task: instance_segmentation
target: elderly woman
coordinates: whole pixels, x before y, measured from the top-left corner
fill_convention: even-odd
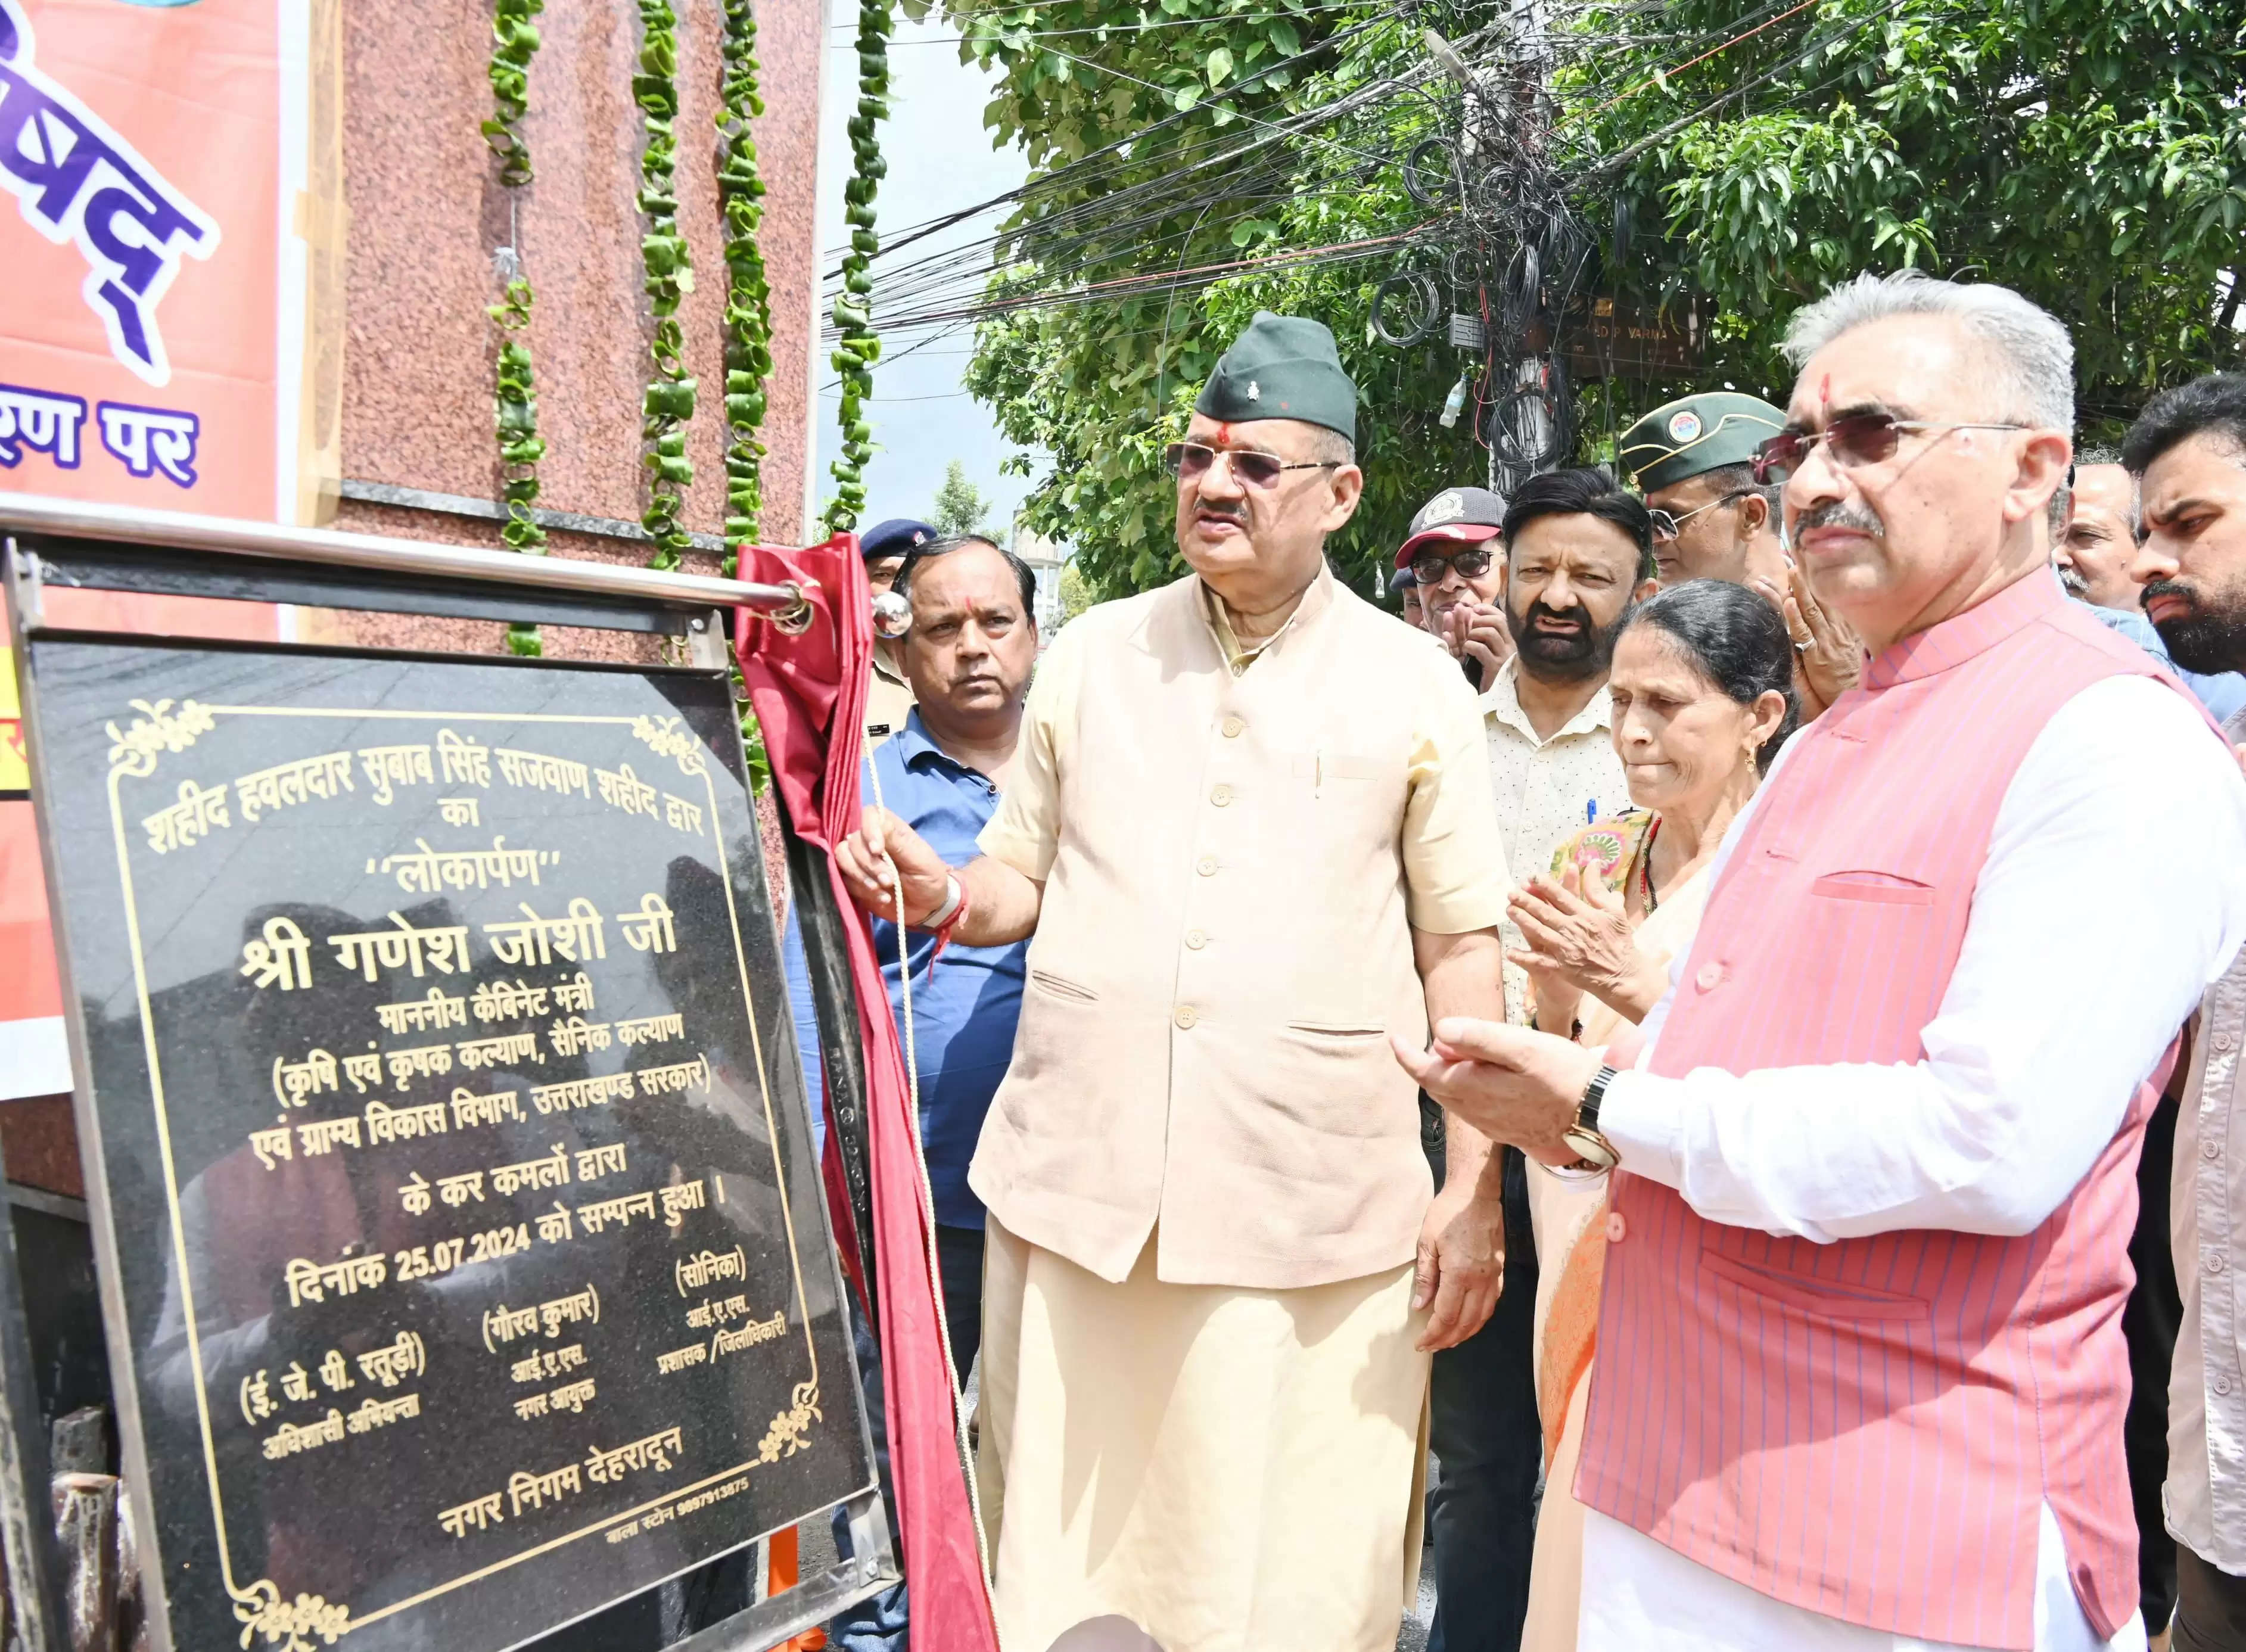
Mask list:
[[[1635,610],[1616,644],[1611,669],[1612,735],[1636,808],[1578,833],[1555,853],[1551,871],[1512,896],[1512,913],[1529,948],[1508,954],[1535,982],[1537,1025],[1600,1047],[1642,1020],[1666,991],[1669,961],[1688,952],[1705,901],[1710,862],[1796,720],[1792,649],[1785,621],[1767,601],[1742,586],[1702,579],[1664,590]],[[1582,1514],[1571,1490],[1585,1417],[1604,1243],[1605,1180],[1570,1180],[1541,1170],[1531,1173],[1531,1200],[1540,1268],[1535,1332],[1539,1404],[1546,1438],[1547,1483],[1536,1534],[1524,1652],[1570,1652],[1576,1643]]]

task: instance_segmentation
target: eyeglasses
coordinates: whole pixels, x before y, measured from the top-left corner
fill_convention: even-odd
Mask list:
[[[1220,453],[1229,461],[1234,476],[1243,484],[1264,489],[1276,486],[1282,473],[1292,470],[1336,468],[1344,461],[1290,462],[1277,455],[1253,450],[1216,449],[1201,443],[1185,441],[1168,444],[1163,453],[1165,467],[1181,480],[1195,480],[1208,472]]]
[[[1829,444],[1835,464],[1853,467],[1884,462],[1895,455],[1903,434],[1960,430],[2025,430],[2032,426],[2011,422],[1932,422],[1902,419],[1882,411],[1842,415],[1818,432],[1784,432],[1759,445],[1752,463],[1756,481],[1764,485],[1786,482],[1806,462],[1810,451],[1821,443]]]
[[[1473,579],[1486,574],[1495,560],[1494,552],[1484,547],[1471,547],[1446,555],[1431,552],[1417,555],[1410,565],[1410,570],[1419,587],[1431,588],[1440,584],[1453,568],[1463,578]]]
[[[1659,542],[1677,540],[1683,525],[1700,514],[1746,497],[1753,490],[1741,489],[1729,493],[1707,504],[1678,515],[1660,508],[1650,508],[1652,539]]]

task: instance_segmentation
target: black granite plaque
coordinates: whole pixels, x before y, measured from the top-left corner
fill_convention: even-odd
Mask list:
[[[499,1652],[852,1495],[872,1481],[732,708],[711,674],[46,636],[28,644],[38,774],[71,991],[92,1082],[78,1099],[129,1473],[146,1492],[153,1570],[174,1647]]]

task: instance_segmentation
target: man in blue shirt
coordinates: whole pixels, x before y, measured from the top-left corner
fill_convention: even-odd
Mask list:
[[[929,841],[969,859],[1011,767],[1028,680],[1037,656],[1033,574],[1025,564],[986,540],[971,539],[918,547],[906,557],[897,586],[913,602],[913,624],[902,644],[902,661],[917,703],[901,732],[875,751],[863,795],[904,818]],[[909,1038],[918,1072],[922,1136],[938,1226],[949,1343],[963,1381],[979,1342],[983,1209],[966,1181],[985,1112],[1011,1058],[1028,943],[991,948],[951,945],[936,960],[936,937],[914,931],[902,937],[911,975]],[[875,921],[875,941],[902,1034],[907,1030],[899,931],[893,921]]]
[[[911,601],[913,621],[898,654],[916,704],[900,731],[874,750],[861,778],[864,800],[894,811],[948,859],[969,860],[1012,766],[1025,693],[1038,651],[1032,570],[989,540],[970,537],[916,545],[906,555],[895,588]],[[932,934],[906,932],[902,962],[897,925],[876,920],[873,933],[901,1036],[907,1032],[904,971],[910,967],[909,1043],[918,1075],[920,1128],[935,1207],[944,1314],[956,1374],[963,1383],[980,1343],[984,1211],[966,1180],[985,1113],[1011,1058],[1028,942],[987,948],[947,945],[938,959]],[[902,1586],[832,1625],[837,1644],[851,1652],[902,1646],[904,1618]],[[817,1037],[799,931],[791,913],[786,950],[792,1002],[814,1110],[820,1093]],[[862,1334],[857,1343],[869,1404],[881,1400],[877,1348]]]

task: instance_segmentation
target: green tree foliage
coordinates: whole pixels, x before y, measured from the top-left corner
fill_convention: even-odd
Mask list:
[[[1640,289],[1673,300],[1694,289],[1712,296],[1743,375],[1784,382],[1773,347],[1793,309],[1859,269],[1906,266],[2012,286],[2055,312],[2073,329],[2085,420],[2096,427],[2127,419],[2152,391],[2236,357],[2238,336],[2217,325],[2233,296],[2246,226],[2246,3],[2239,0],[2045,0],[1991,7],[1962,0],[1823,0],[1808,12],[1582,120],[1585,144],[1628,160],[1618,182],[1666,232],[1631,276]],[[1716,29],[1732,15],[1722,0],[1678,0],[1667,16],[1690,26]],[[1757,81],[1743,98],[1666,137],[1665,129],[1731,89]]]
[[[1090,608],[1097,600],[1081,569],[1073,560],[1063,565],[1059,576],[1060,615],[1057,630]]]
[[[963,462],[955,459],[948,465],[945,478],[935,496],[929,521],[941,538],[954,538],[967,534],[988,533],[992,505],[968,479]]]
[[[1582,222],[1606,248],[1592,280],[1627,306],[1703,309],[1712,340],[1701,371],[1671,382],[1581,385],[1579,458],[1603,457],[1618,425],[1672,393],[1720,384],[1784,395],[1788,377],[1774,347],[1793,309],[1854,271],[1911,267],[2018,287],[2074,328],[2086,424],[2107,433],[2154,389],[2239,357],[2235,275],[2246,262],[2246,0],[1816,0],[1743,8],[1740,0],[1672,0],[1563,11],[1559,27],[1596,38],[1554,76],[1555,153]],[[1073,546],[1083,578],[1104,596],[1174,577],[1174,493],[1158,459],[1220,350],[1259,305],[1316,316],[1332,325],[1359,389],[1365,506],[1331,549],[1358,589],[1431,493],[1485,472],[1469,418],[1446,430],[1436,416],[1468,358],[1438,338],[1399,351],[1371,341],[1368,323],[1375,282],[1415,255],[1376,248],[1357,261],[1287,266],[1280,255],[1392,235],[1435,216],[1407,197],[1397,160],[1444,119],[1439,94],[1387,95],[1183,198],[1155,186],[1210,145],[1338,103],[1419,56],[1422,24],[1464,40],[1496,11],[1428,4],[1407,22],[1385,9],[1297,0],[1065,0],[1030,8],[949,0],[967,56],[999,72],[984,123],[998,140],[1020,142],[1039,176],[1095,155],[1018,214],[997,297],[1062,268],[1081,282],[1126,282],[1095,302],[1013,309],[982,324],[968,381],[1015,444],[1053,456],[1024,508],[1030,527]],[[1264,262],[1201,290],[1167,291],[1163,277],[1249,257]],[[1610,257],[1618,201],[1637,228],[1623,260]]]
[[[1245,151],[1238,163],[1182,191],[1168,186],[1185,166],[1271,131],[1304,103],[1328,96],[1318,72],[1352,51],[1369,62],[1401,50],[1412,31],[1379,6],[1336,5],[1332,0],[1152,0],[1129,8],[1099,0],[1005,7],[954,0],[947,12],[963,31],[963,56],[997,71],[1000,86],[983,119],[997,141],[1019,143],[1038,176],[1089,157],[1091,163],[1060,186],[1040,189],[1012,222],[1012,254],[1027,280],[1064,266],[1083,282],[1170,274],[1249,257],[1278,236],[1298,180],[1290,147],[1276,141]],[[1051,454],[1051,472],[1027,506],[1031,527],[1075,547],[1080,576],[1101,596],[1158,584],[1181,569],[1174,542],[1174,493],[1159,457],[1234,329],[1189,288],[1174,296],[1158,288],[1079,307],[1025,309],[983,326],[967,381],[1016,445]]]

